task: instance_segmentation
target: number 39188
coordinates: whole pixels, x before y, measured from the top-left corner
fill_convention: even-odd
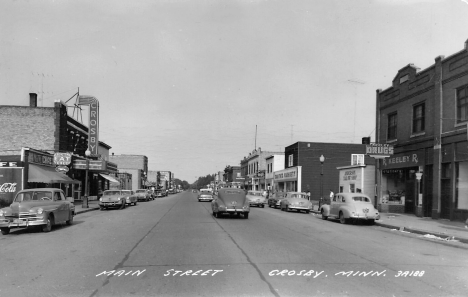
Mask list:
[[[425,271],[398,271],[397,275],[394,276],[396,277],[422,277],[425,273]]]

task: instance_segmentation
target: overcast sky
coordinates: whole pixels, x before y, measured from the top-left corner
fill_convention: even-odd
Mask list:
[[[434,63],[434,58],[440,55],[448,56],[463,49],[468,36],[468,0],[287,0],[225,0],[79,1],[44,1],[0,1],[0,105],[29,105],[29,92],[39,93],[39,106],[52,107],[54,100],[67,101],[79,88],[80,94],[96,96],[100,104],[100,140],[111,146],[114,154],[139,154],[148,156],[149,170],[170,170],[180,179],[192,182],[198,177],[224,170],[226,165],[239,165],[241,159],[257,146],[269,151],[284,151],[284,147],[298,141],[360,143],[362,137],[369,136],[374,140],[376,90],[389,88],[398,70],[411,63],[423,70]]]

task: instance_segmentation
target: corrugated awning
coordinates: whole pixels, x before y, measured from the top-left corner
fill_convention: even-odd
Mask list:
[[[56,172],[52,167],[48,167],[29,164],[28,182],[45,183],[59,183],[78,184],[82,182],[74,180],[62,173]]]
[[[99,175],[106,179],[110,181],[111,182],[121,183],[120,182],[120,181],[116,179],[115,178],[105,174],[101,174]]]

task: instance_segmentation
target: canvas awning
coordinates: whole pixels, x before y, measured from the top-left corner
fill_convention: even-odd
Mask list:
[[[115,178],[105,174],[101,174],[99,175],[106,179],[110,181],[111,182],[121,183],[120,182],[120,181],[116,179]]]
[[[30,164],[29,165],[28,182],[45,183],[57,183],[74,184],[78,184],[82,182],[75,180],[62,173],[57,172],[51,167],[41,166]]]

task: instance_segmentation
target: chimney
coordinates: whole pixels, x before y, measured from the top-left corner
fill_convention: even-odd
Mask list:
[[[30,101],[30,102],[29,106],[32,107],[37,107],[37,94],[35,93],[29,93]]]
[[[371,137],[363,137],[362,140],[362,144],[370,144]]]

